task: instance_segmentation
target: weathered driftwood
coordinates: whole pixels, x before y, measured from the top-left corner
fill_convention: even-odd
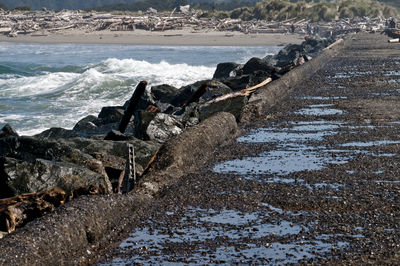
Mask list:
[[[212,104],[210,103],[215,103],[226,100],[232,98],[242,96],[246,96],[246,97],[250,96],[253,92],[262,87],[265,86],[272,81],[272,78],[267,78],[267,79],[260,83],[254,86],[247,88],[243,89],[243,90],[227,94],[221,96],[211,100],[207,101],[207,103]]]
[[[0,231],[7,232],[9,233],[15,231],[16,228],[21,227],[28,222],[33,220],[41,216],[46,213],[53,211],[57,207],[74,198],[84,195],[90,195],[107,194],[107,191],[104,185],[100,186],[91,185],[87,187],[82,187],[75,189],[69,197],[65,191],[59,188],[54,188],[36,193],[29,193],[16,196],[9,198],[0,199]]]
[[[120,123],[118,129],[121,133],[124,133],[132,116],[135,109],[140,100],[141,97],[145,91],[147,85],[147,81],[141,81],[137,86],[130,100],[128,108],[125,111]]]
[[[34,219],[43,215],[44,213],[52,211],[58,206],[65,203],[67,199],[67,195],[66,192],[58,188],[54,188],[42,192],[19,195],[11,198],[0,199],[0,231],[13,232],[16,228],[21,226]]]

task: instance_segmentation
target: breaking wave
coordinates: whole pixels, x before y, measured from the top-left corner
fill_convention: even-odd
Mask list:
[[[155,64],[144,61],[111,58],[96,64],[92,64],[82,67],[76,67],[70,66],[58,68],[43,66],[22,66],[2,64],[0,70],[0,124],[12,122],[12,126],[16,126],[20,134],[26,134],[31,135],[40,132],[53,126],[61,126],[65,128],[71,128],[81,118],[89,114],[97,114],[102,106],[121,105],[131,96],[136,85],[142,80],[147,80],[150,86],[166,83],[176,87],[180,87],[202,79],[208,79],[212,77],[215,67],[199,66],[193,66],[186,64],[170,64],[164,61]],[[14,113],[18,109],[18,114]]]

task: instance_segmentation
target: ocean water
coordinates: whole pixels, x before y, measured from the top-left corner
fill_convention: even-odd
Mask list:
[[[123,45],[76,44],[38,44],[0,43],[0,128],[8,123],[21,135],[33,135],[52,127],[72,128],[80,119],[88,115],[97,115],[103,106],[123,105],[130,97],[139,80],[148,80],[148,87],[161,84],[168,84],[178,87],[184,86],[199,80],[212,78],[217,64],[223,62],[231,62],[244,63],[253,56],[260,57],[277,53],[281,47],[273,46],[253,47],[151,46]]]

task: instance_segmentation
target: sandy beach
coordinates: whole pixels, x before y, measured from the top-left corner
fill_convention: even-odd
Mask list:
[[[107,44],[122,44],[145,45],[161,45],[212,46],[258,46],[285,45],[291,43],[300,43],[304,40],[304,36],[299,34],[246,34],[238,32],[205,31],[197,32],[186,30],[150,31],[141,30],[129,31],[95,31],[89,32],[81,30],[64,30],[56,33],[40,32],[26,35],[20,34],[15,37],[9,37],[5,35],[0,35],[0,42],[46,43],[84,43]]]

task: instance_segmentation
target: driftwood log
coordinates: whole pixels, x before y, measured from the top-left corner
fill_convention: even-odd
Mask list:
[[[248,97],[249,96],[259,88],[265,86],[272,81],[272,78],[267,78],[267,79],[260,83],[254,86],[247,88],[243,89],[240,91],[235,92],[226,94],[218,97],[214,99],[205,102],[208,103],[215,103],[226,100],[232,98],[238,97],[240,96],[244,96]]]
[[[141,97],[145,91],[147,85],[147,81],[141,81],[137,86],[130,100],[129,105],[122,118],[119,125],[118,130],[122,133],[124,133],[133,114],[135,109],[139,102]]]
[[[0,199],[0,231],[11,233],[17,228],[23,226],[27,223],[45,214],[54,210],[61,205],[74,198],[84,195],[107,194],[106,189],[104,185],[99,187],[93,185],[86,187],[81,187],[73,191],[73,195],[68,196],[66,192],[59,188],[53,188],[41,192],[24,194],[8,198]]]
[[[44,213],[52,211],[60,205],[65,203],[67,199],[67,195],[66,192],[58,188],[54,188],[41,192],[24,194],[9,198],[0,199],[0,231],[13,232],[18,227],[22,226],[28,222],[43,215]]]

